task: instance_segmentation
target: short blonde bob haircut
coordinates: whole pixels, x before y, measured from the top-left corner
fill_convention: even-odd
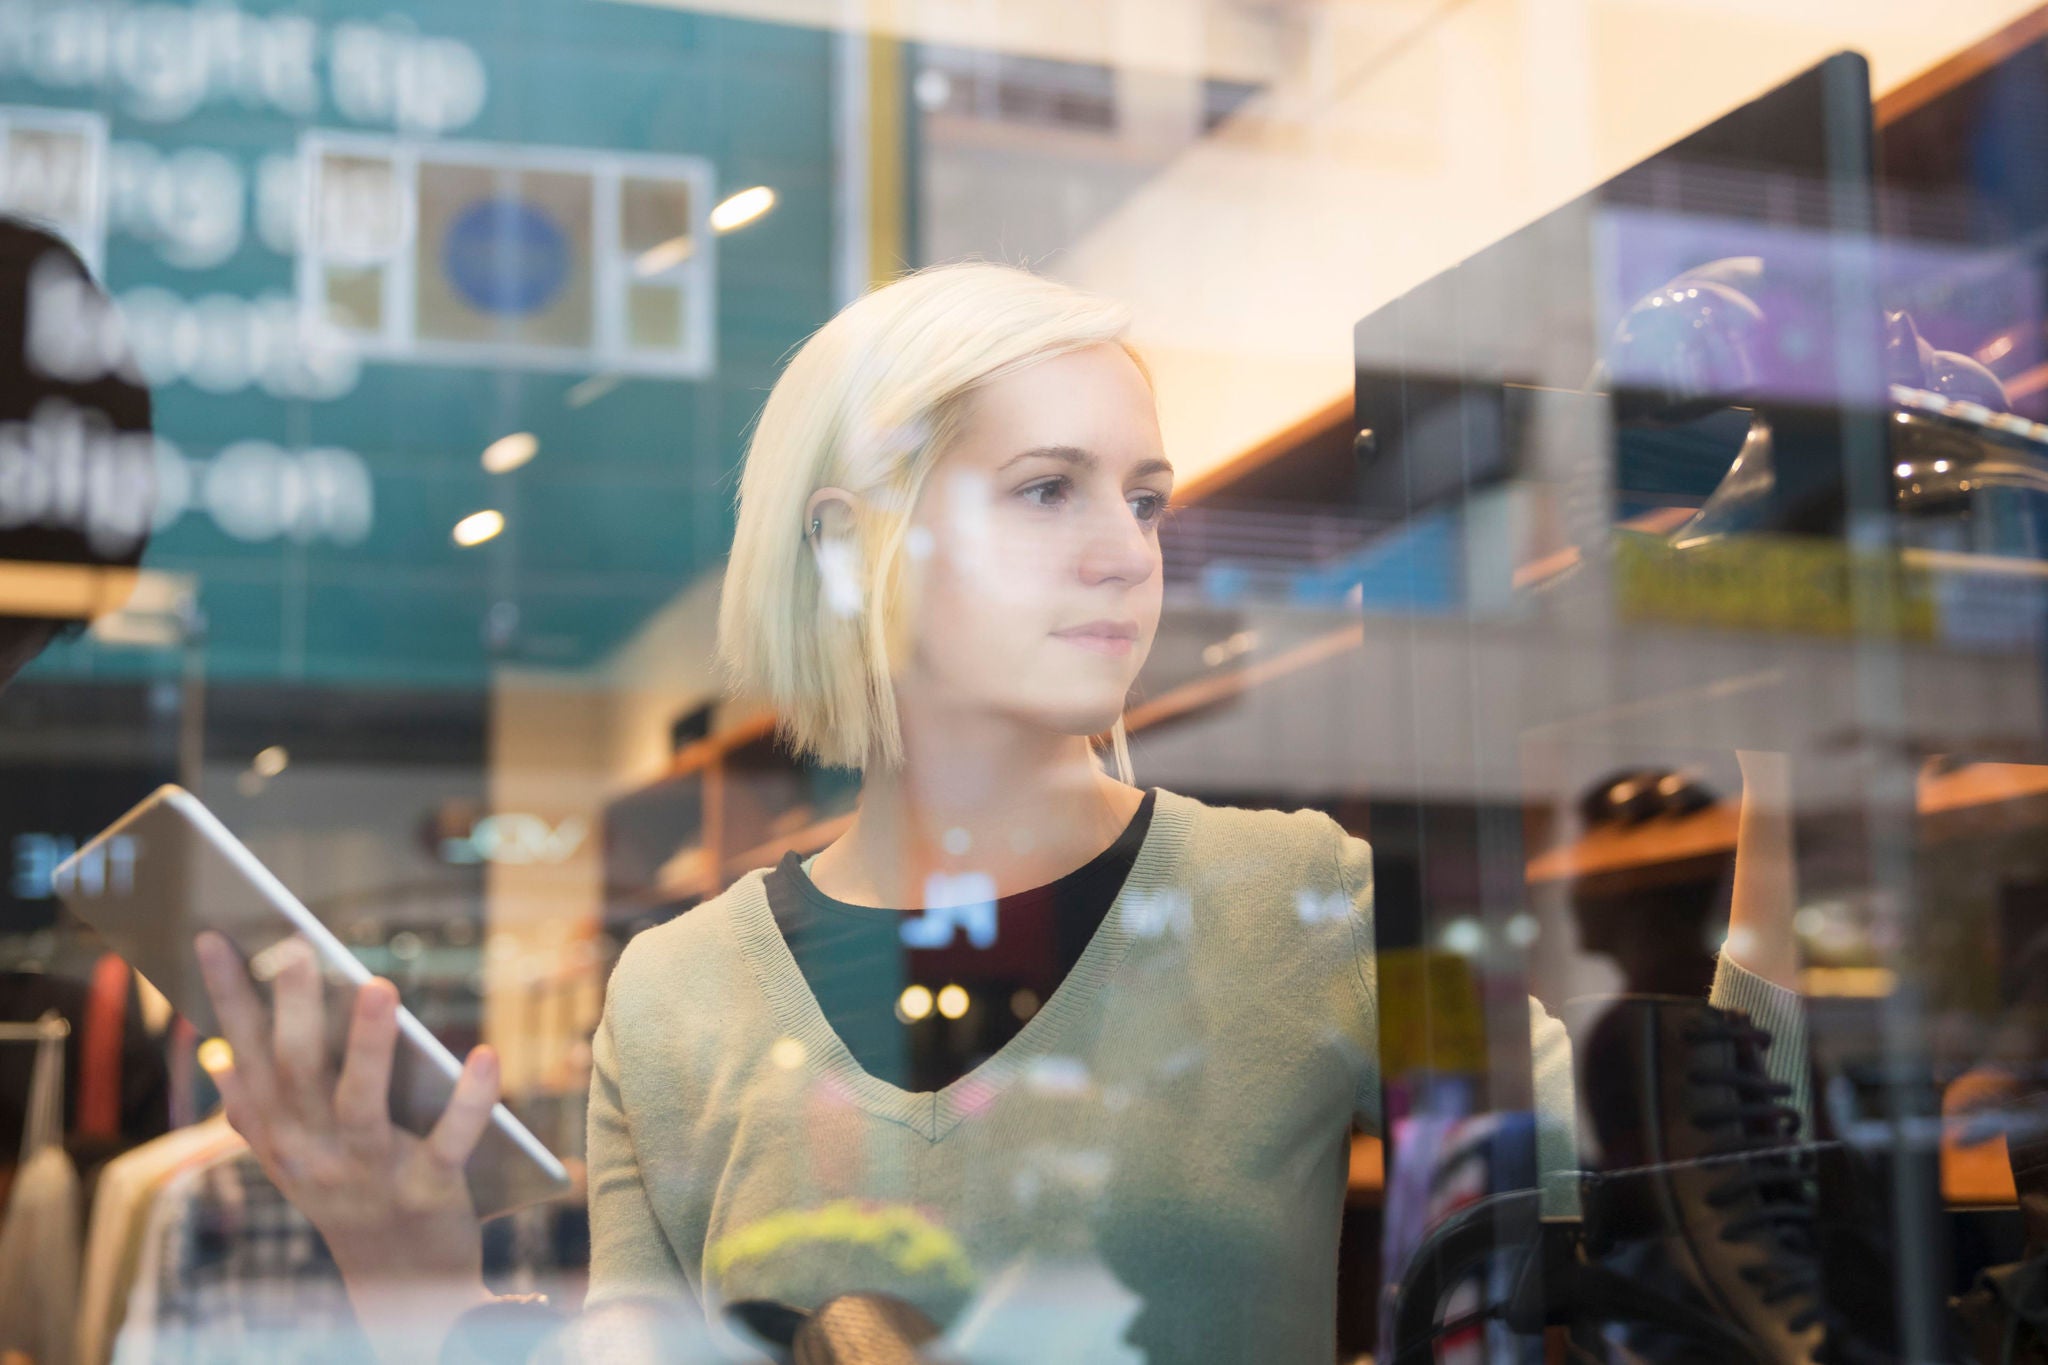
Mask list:
[[[768,702],[790,747],[827,765],[866,769],[900,765],[902,740],[891,677],[902,650],[906,542],[910,518],[928,474],[960,429],[968,400],[976,387],[1049,357],[1106,343],[1120,344],[1144,368],[1126,338],[1129,316],[1124,307],[1019,269],[982,262],[924,268],[875,289],[845,308],[800,346],[769,394],[748,449],[739,491],[737,526],[720,602],[719,654],[735,690]],[[812,544],[805,512],[814,493],[829,486],[855,495],[849,545]],[[1120,720],[1111,735],[1120,769],[1129,769]],[[826,582],[834,551],[844,555],[843,582]]]

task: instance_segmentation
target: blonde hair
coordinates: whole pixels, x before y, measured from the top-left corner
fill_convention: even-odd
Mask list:
[[[734,687],[768,702],[790,747],[830,765],[865,768],[900,764],[902,740],[891,678],[891,660],[900,657],[905,553],[911,514],[930,470],[958,432],[968,399],[976,387],[1049,357],[1109,342],[1130,349],[1124,307],[1013,267],[967,262],[922,269],[877,288],[843,309],[800,347],[770,392],[750,443],[740,484],[736,532],[721,596],[719,654]],[[857,495],[849,540],[811,543],[806,516],[812,494],[828,486]],[[1120,775],[1130,778],[1121,720],[1111,736]]]

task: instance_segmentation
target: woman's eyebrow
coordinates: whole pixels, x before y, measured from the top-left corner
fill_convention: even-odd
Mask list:
[[[998,473],[1024,461],[1035,458],[1049,458],[1082,468],[1092,468],[1097,462],[1093,454],[1083,449],[1068,445],[1048,445],[1030,448],[1015,454],[998,466]]]
[[[1080,469],[1093,470],[1099,462],[1096,456],[1087,450],[1069,445],[1047,445],[1028,449],[1011,456],[995,472],[1000,473],[1014,465],[1035,458],[1046,458],[1065,463]],[[1160,474],[1172,476],[1173,468],[1169,462],[1158,457],[1143,462],[1133,468],[1126,477],[1142,478]]]

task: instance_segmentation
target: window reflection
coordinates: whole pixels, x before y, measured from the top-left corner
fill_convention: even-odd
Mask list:
[[[2048,412],[2038,172],[2048,28],[2026,0],[1934,17],[1888,2],[1823,15],[1683,7],[1010,3],[862,16],[808,0],[325,8],[20,1],[0,5],[0,1204],[0,1353],[10,1361],[473,1360],[1424,1361],[2009,1361],[2043,1352],[2040,625]]]

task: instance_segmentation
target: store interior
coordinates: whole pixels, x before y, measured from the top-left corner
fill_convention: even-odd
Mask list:
[[[590,1254],[581,1165],[594,1033],[623,947],[788,853],[816,854],[849,827],[861,777],[794,757],[759,699],[727,694],[714,643],[740,454],[780,366],[838,307],[906,269],[970,256],[1022,265],[1128,303],[1177,477],[1159,635],[1124,716],[1137,782],[1225,806],[1321,810],[1374,847],[1382,1005],[1389,1086],[1466,1076],[1477,1114],[1518,1108],[1504,1013],[1624,990],[1703,991],[1725,937],[1746,749],[1791,756],[1801,974],[1817,1054],[1847,1078],[1910,1054],[1913,1081],[1843,1082],[1831,1114],[1900,1132],[1891,1238],[1926,1237],[1884,1263],[1899,1303],[1940,1303],[2035,1247],[2005,1134],[2039,1122],[2038,956],[2048,924],[2042,598],[2048,444],[2048,11],[2017,0],[1789,5],[1561,0],[1127,0],[962,6],[755,0],[420,5],[402,21],[355,2],[287,8],[186,5],[188,56],[234,28],[239,53],[170,77],[65,48],[58,4],[0,15],[0,211],[53,223],[117,302],[154,400],[160,506],[133,591],[0,690],[0,1115],[77,1165],[82,1192],[75,1291],[65,1320],[0,1327],[34,1363],[170,1359],[179,1324],[229,1314],[228,1359],[267,1359],[289,1332],[349,1344],[358,1329],[311,1231],[237,1148],[199,1055],[207,1040],[61,903],[68,878],[117,876],[109,861],[57,868],[161,783],[188,788],[454,1055],[490,1043],[511,1109],[568,1168],[574,1191],[485,1224],[492,1287],[579,1303]],[[1391,1310],[1421,1236],[1401,1200],[1438,1198],[1415,1127],[1353,1137],[1338,1272],[1340,1358],[1402,1360]],[[1615,341],[1661,287],[1677,312],[1689,283],[1768,318],[1687,352],[1686,373]],[[937,980],[898,1012],[929,1041],[1037,1010],[988,955],[969,989]],[[175,1304],[122,1246],[175,1246],[228,1186],[273,1247],[202,1227],[191,1279],[237,1292]],[[1726,360],[1791,315],[1808,350],[1741,400],[1691,405]],[[1544,1333],[1474,1325],[1434,1359],[1542,1359]],[[1759,493],[1729,471],[1766,414],[1778,473]],[[1603,812],[1587,799],[1621,773],[1662,794]],[[1942,1359],[1905,1309],[1886,1358]],[[1675,153],[1717,128],[1742,161]],[[2,615],[42,589],[0,572]],[[1770,283],[1716,265],[1769,258]]]

